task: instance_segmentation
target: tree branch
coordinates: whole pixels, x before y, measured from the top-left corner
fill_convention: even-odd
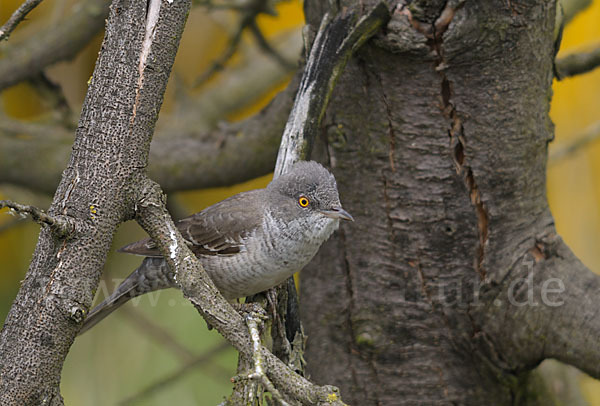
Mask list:
[[[539,263],[541,269],[535,271],[545,275],[542,284],[555,280],[544,298],[544,286],[538,286],[541,291],[541,304],[531,309],[527,319],[532,321],[536,319],[545,322],[546,331],[538,345],[542,346],[544,358],[553,358],[578,368],[596,379],[600,379],[600,347],[597,342],[600,335],[600,313],[597,299],[600,294],[600,276],[590,271],[572,252],[559,236],[543,241],[541,250],[544,257]]]
[[[478,333],[488,349],[489,358],[501,369],[515,372],[528,371],[545,359],[552,358],[574,366],[596,378],[600,378],[600,348],[597,343],[600,332],[600,313],[596,299],[600,293],[600,277],[584,266],[555,232],[553,227],[549,226],[545,234],[537,238],[533,246],[516,261],[511,271],[497,287],[502,290],[482,290],[484,307],[479,309],[485,319]]]
[[[36,223],[44,225],[48,225],[55,235],[60,238],[65,238],[74,233],[77,228],[77,222],[73,219],[66,216],[50,216],[42,210],[36,207],[29,205],[23,205],[7,200],[0,200],[0,209],[6,207],[12,210],[22,215],[29,214]]]
[[[325,15],[311,49],[304,75],[294,102],[294,106],[284,132],[276,163],[275,176],[282,174],[297,161],[309,157],[312,146],[312,141],[318,132],[319,127],[324,115],[334,87],[347,62],[354,52],[389,20],[390,16],[386,3],[380,2],[366,14],[359,18],[355,11],[347,11],[332,20],[331,16]]]
[[[182,107],[163,123],[157,131],[150,148],[149,175],[161,184],[166,192],[229,185],[242,182],[272,172],[282,132],[291,109],[300,78],[300,71],[283,90],[263,110],[248,119],[235,123],[224,123],[211,130],[200,130],[214,121],[222,114],[214,111],[215,105],[220,105],[227,112],[237,105],[230,100],[219,101],[224,95],[238,94],[241,87],[246,87],[246,81],[228,80],[219,83],[220,89],[209,89],[195,100],[179,100]],[[50,194],[54,192],[72,148],[72,134],[62,126],[35,124],[3,118],[0,122],[0,182],[12,183]],[[277,77],[274,70],[249,64],[254,71]],[[286,41],[282,44],[289,47],[298,41]],[[204,119],[202,112],[206,109],[208,118]],[[246,80],[256,84],[252,77]]]
[[[36,76],[48,66],[60,61],[69,59],[76,55],[104,26],[105,20],[108,14],[109,0],[87,0],[79,3],[75,11],[60,24],[42,31],[35,36],[19,44],[15,44],[4,50],[3,57],[0,61],[0,90],[4,89],[30,77]]]
[[[26,0],[11,16],[7,22],[0,28],[0,41],[7,40],[9,36],[19,23],[25,18],[27,14],[37,6],[43,0]]]
[[[577,152],[600,138],[600,121],[593,124],[586,129],[582,135],[576,137],[569,143],[563,147],[557,146],[557,149],[550,154],[549,159],[550,164],[553,164]]]
[[[579,13],[587,8],[592,2],[591,0],[560,0],[563,8],[564,16],[564,21],[565,25],[572,21],[575,16]]]
[[[555,64],[557,75],[557,79],[561,80],[567,77],[573,76],[589,72],[600,66],[600,45],[593,50],[588,52],[574,53],[557,59]]]

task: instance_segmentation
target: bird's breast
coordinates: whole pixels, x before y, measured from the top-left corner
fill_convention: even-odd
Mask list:
[[[271,213],[267,212],[264,217],[261,225],[246,237],[244,243],[245,248],[239,253],[225,257],[204,257],[200,259],[219,290],[229,299],[246,296],[266,290],[281,283],[294,273],[301,270],[314,256],[323,242],[337,229],[339,221],[321,216],[317,216],[313,219],[303,218],[285,222],[274,217]]]

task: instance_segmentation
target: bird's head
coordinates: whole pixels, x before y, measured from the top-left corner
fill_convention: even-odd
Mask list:
[[[274,180],[268,185],[267,190],[279,196],[280,207],[293,218],[305,218],[316,225],[331,223],[333,219],[337,225],[339,219],[353,221],[352,216],[341,207],[336,181],[333,175],[320,164],[313,161],[301,161],[293,165],[290,171]]]

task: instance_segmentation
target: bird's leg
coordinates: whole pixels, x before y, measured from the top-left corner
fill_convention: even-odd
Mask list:
[[[276,287],[272,287],[266,291],[266,295],[267,301],[271,308],[272,315],[272,319],[274,320],[278,319],[277,316],[277,308],[278,304],[277,289]]]
[[[231,306],[246,319],[247,315],[254,313],[258,315],[262,318],[267,318],[266,310],[262,307],[260,303],[256,302],[248,302],[244,303],[232,303]]]

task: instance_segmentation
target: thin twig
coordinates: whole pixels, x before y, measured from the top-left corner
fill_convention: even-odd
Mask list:
[[[74,232],[76,227],[74,221],[65,216],[50,216],[42,210],[34,206],[28,205],[23,205],[7,200],[0,200],[0,209],[4,208],[8,208],[22,215],[29,214],[36,223],[48,225],[59,237],[64,237]]]
[[[201,75],[197,78],[192,87],[199,87],[207,81],[216,73],[224,69],[224,67],[227,62],[233,55],[237,49],[241,40],[242,34],[247,24],[244,18],[233,35],[228,44],[226,49],[222,55],[212,63],[210,67]]]
[[[600,121],[591,125],[584,131],[583,135],[577,137],[571,142],[567,145],[550,154],[549,160],[551,165],[566,157],[578,151],[582,148],[599,139],[600,139]]]
[[[197,367],[212,360],[215,356],[232,347],[228,342],[223,342],[202,354],[193,358],[188,362],[183,365],[179,369],[157,381],[149,385],[137,393],[119,402],[119,405],[126,405],[139,404],[140,400],[166,388],[166,387],[175,382]]]
[[[75,116],[69,105],[61,86],[55,83],[48,78],[44,72],[39,72],[37,75],[33,75],[29,80],[30,83],[40,95],[42,99],[56,115],[60,124],[70,129],[76,129],[76,123]]]
[[[600,66],[600,46],[599,46],[589,52],[574,53],[557,59],[555,63],[557,74],[557,79],[561,80],[567,77],[578,75],[591,71]]]
[[[282,57],[265,39],[256,22],[256,18],[261,14],[266,14],[273,15],[274,11],[267,0],[258,0],[240,6],[233,3],[218,5],[207,2],[202,3],[210,9],[224,8],[237,11],[241,14],[241,18],[235,32],[222,55],[216,60],[212,64],[194,83],[192,87],[198,87],[206,82],[216,73],[224,69],[225,65],[231,58],[237,50],[241,40],[244,30],[248,27],[260,46],[266,53],[274,58],[284,68],[288,69],[293,65]]]
[[[123,306],[121,312],[124,315],[128,318],[129,322],[133,324],[143,332],[143,334],[148,336],[160,343],[162,347],[169,350],[183,361],[187,361],[196,357],[196,355],[185,346],[178,341],[169,331],[153,322],[140,312],[133,309],[127,306]]]
[[[8,38],[11,33],[21,21],[25,18],[27,14],[37,6],[43,0],[26,0],[11,16],[7,22],[0,28],[0,41],[8,39]]]
[[[255,20],[252,20],[249,25],[250,30],[257,42],[259,46],[266,54],[270,56],[281,65],[282,68],[287,70],[295,68],[295,64],[287,60],[274,48],[271,45],[264,36],[264,35],[258,26]]]

